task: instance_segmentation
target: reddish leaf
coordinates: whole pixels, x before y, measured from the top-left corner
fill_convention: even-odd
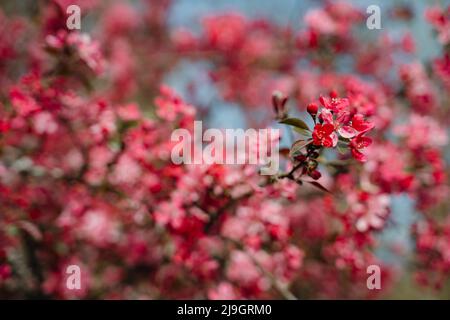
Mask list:
[[[281,148],[279,151],[281,155],[285,156],[289,156],[290,152],[290,149],[288,148]]]
[[[321,190],[331,194],[331,192],[326,188],[318,182],[316,181],[304,181],[309,183],[317,188],[321,189]]]

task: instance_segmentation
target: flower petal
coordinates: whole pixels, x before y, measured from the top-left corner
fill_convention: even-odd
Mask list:
[[[365,155],[361,152],[358,150],[354,148],[352,148],[351,151],[353,157],[357,160],[361,162],[365,162],[367,159]]]
[[[329,104],[326,98],[322,96],[320,96],[319,99],[320,103],[326,108],[329,108]]]
[[[323,125],[322,130],[325,135],[330,135],[334,130],[335,129],[333,124],[328,123]]]
[[[372,143],[372,139],[368,137],[360,137],[359,140],[360,140],[359,143],[365,148],[371,145]]]
[[[344,126],[338,129],[338,133],[344,138],[348,138],[349,139],[354,137],[357,135],[357,131],[352,127],[348,126]]]
[[[338,136],[334,131],[330,136],[332,140],[332,147],[335,147],[337,145],[338,141]]]
[[[364,118],[362,114],[355,114],[352,119],[352,127],[356,129],[358,131],[362,133],[362,132],[366,132],[373,128],[374,126],[374,124],[364,120]]]
[[[331,111],[327,109],[322,109],[320,114],[321,118],[325,124],[332,124],[333,122],[333,117]]]

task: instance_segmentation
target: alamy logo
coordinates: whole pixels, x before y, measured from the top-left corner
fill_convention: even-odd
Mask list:
[[[366,285],[369,290],[373,290],[375,289],[380,290],[381,288],[381,270],[379,266],[377,265],[369,265],[366,270],[367,274],[371,274],[370,275],[367,279]]]
[[[280,130],[271,128],[267,129],[249,129],[245,130],[241,129],[208,129],[203,132],[201,121],[195,121],[194,124],[193,136],[187,129],[175,129],[171,136],[171,141],[176,143],[172,149],[171,156],[173,163],[178,164],[240,164],[261,165],[260,174],[265,175],[273,175],[277,173],[279,168],[279,144]]]
[[[69,15],[66,21],[66,25],[69,30],[80,30],[81,28],[81,8],[77,5],[71,5],[67,7],[66,12]]]
[[[70,290],[80,290],[81,288],[81,270],[79,266],[77,265],[68,265],[66,269],[66,276],[67,274],[66,283],[66,288]]]
[[[369,30],[372,30],[377,29],[377,30],[381,29],[381,10],[379,6],[377,5],[370,5],[369,7],[368,5],[366,12],[371,15],[367,18],[366,23],[366,25]]]

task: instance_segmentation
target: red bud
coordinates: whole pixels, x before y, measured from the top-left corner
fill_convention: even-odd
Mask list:
[[[312,115],[316,115],[318,111],[318,105],[314,103],[310,103],[307,107],[307,112]]]
[[[295,156],[294,159],[300,162],[303,162],[307,159],[305,155],[301,154],[299,154]]]
[[[312,179],[317,180],[321,177],[321,173],[317,170],[313,170],[315,171],[309,172],[309,175]]]

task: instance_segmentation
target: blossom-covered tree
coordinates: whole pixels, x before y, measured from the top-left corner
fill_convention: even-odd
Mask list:
[[[25,1],[20,11],[8,0],[0,11],[0,296],[8,298],[198,298],[221,299],[369,298],[375,295],[388,296],[403,273],[382,261],[376,254],[380,234],[393,220],[391,207],[394,196],[405,195],[414,201],[415,210],[421,214],[410,230],[414,251],[408,257],[413,277],[421,284],[439,290],[448,285],[450,270],[450,223],[447,173],[450,70],[450,7],[430,7],[423,16],[433,28],[442,53],[431,61],[419,61],[411,34],[395,38],[386,30],[365,34],[365,9],[343,2],[325,1],[322,6],[306,12],[298,30],[266,19],[251,19],[237,12],[221,13],[203,17],[199,32],[173,27],[168,23],[171,1],[141,0],[137,5],[124,1],[80,0]],[[292,139],[290,147],[281,149],[282,167],[276,175],[262,176],[255,165],[175,164],[171,161],[171,133],[180,127],[192,132],[194,120],[210,120],[210,111],[219,106],[205,106],[201,100],[199,83],[192,80],[184,97],[165,84],[168,75],[184,63],[208,62],[207,76],[223,100],[238,104],[248,127],[285,126],[281,141]],[[79,4],[84,20],[93,22],[80,31],[66,29],[66,8],[71,4]],[[82,268],[82,290],[67,289],[65,268],[74,263]],[[382,291],[373,291],[366,288],[367,266],[377,264],[382,270]],[[407,7],[392,7],[390,18],[405,22],[412,18]]]

